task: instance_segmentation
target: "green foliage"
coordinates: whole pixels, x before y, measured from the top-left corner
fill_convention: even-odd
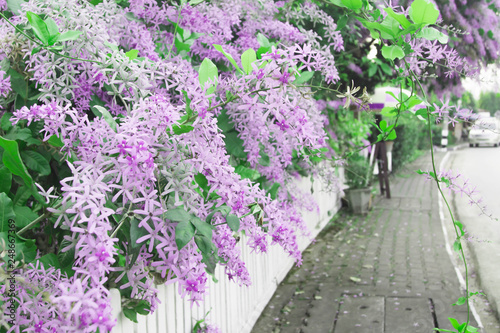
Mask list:
[[[399,170],[406,164],[412,161],[417,155],[419,148],[425,145],[425,141],[428,141],[428,136],[426,130],[426,125],[423,121],[419,121],[407,115],[405,115],[400,118],[397,129],[398,131],[398,136],[394,143],[392,154],[392,168],[393,172]],[[424,144],[420,142],[424,140]]]
[[[252,64],[257,58],[256,52],[252,49],[247,49],[241,56],[241,61],[243,69],[244,70],[246,74],[250,74],[252,71]]]
[[[427,0],[416,0],[411,4],[409,15],[413,22],[416,24],[428,25],[435,24],[439,15],[439,12],[434,4]]]
[[[345,170],[346,183],[350,189],[355,189],[364,188],[370,185],[373,177],[373,166],[369,162],[367,158],[359,154],[353,154],[347,158],[347,164]]]
[[[479,108],[484,110],[489,111],[492,116],[496,113],[495,112],[500,110],[500,93],[490,92],[485,92],[480,94],[480,97],[478,102],[478,106]]]
[[[0,193],[0,232],[7,232],[9,229],[9,225],[8,223],[9,219],[13,219],[15,218],[15,214],[13,208],[13,204],[12,200],[8,197],[6,193]]]
[[[224,51],[221,45],[213,44],[214,48],[218,51],[222,53],[226,57],[239,73],[243,73],[243,72],[234,59],[231,55]]]
[[[401,59],[405,58],[405,53],[401,47],[396,45],[392,45],[388,46],[384,45],[382,48],[382,54],[386,59],[395,60],[396,58]]]
[[[149,314],[151,306],[148,301],[142,300],[133,300],[135,301],[129,303],[128,306],[124,307],[122,310],[125,316],[126,317],[132,321],[136,323],[138,323],[137,316],[137,314],[144,315],[145,315]]]
[[[200,84],[206,91],[207,95],[214,94],[217,84],[218,76],[218,70],[215,64],[209,59],[205,58],[202,62],[199,69],[199,80]]]
[[[431,27],[425,27],[417,33],[416,36],[420,38],[424,38],[431,41],[436,40],[438,40],[441,44],[445,44],[449,41],[449,37],[436,29]]]
[[[331,147],[338,155],[343,156],[349,151],[364,146],[370,132],[370,124],[372,121],[372,115],[364,112],[360,113],[344,109],[342,107],[335,111],[328,108],[328,112],[329,124],[327,130],[327,134],[330,136],[328,142]]]
[[[73,40],[77,39],[82,32],[78,31],[68,31],[61,34],[58,29],[57,25],[53,19],[49,17],[44,20],[42,20],[40,16],[32,12],[27,12],[26,15],[31,26],[31,28],[36,38],[40,41],[43,46],[53,50],[60,50],[61,48],[54,45],[58,42]],[[38,47],[33,50],[32,54],[36,53],[42,48]]]
[[[19,176],[23,179],[25,185],[29,187],[33,186],[33,180],[22,160],[20,155],[18,143],[12,140],[8,140],[0,136],[0,145],[3,149],[3,155],[2,159],[3,165],[9,169],[12,174]]]

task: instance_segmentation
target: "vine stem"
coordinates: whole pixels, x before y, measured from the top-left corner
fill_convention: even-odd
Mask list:
[[[446,205],[449,214],[452,220],[455,233],[457,238],[456,239],[460,244],[459,250],[464,264],[465,272],[465,287],[466,297],[467,315],[467,319],[465,327],[463,328],[463,332],[466,332],[470,321],[469,289],[468,268],[463,248],[461,245],[461,235],[455,222],[456,222],[454,215],[447,199],[442,190],[437,174],[434,151],[432,145],[432,134],[431,123],[430,110],[427,105],[427,115],[428,129],[431,146],[431,159],[434,176],[432,176],[436,184],[438,191],[443,199]],[[420,82],[414,72],[410,70],[414,78],[418,84],[421,91],[425,99],[427,99],[425,92]]]
[[[53,214],[47,210],[46,212],[34,220],[17,232],[17,235],[21,235],[22,234],[41,221],[46,218]],[[61,207],[62,203],[57,203],[53,208],[53,209],[57,209]]]

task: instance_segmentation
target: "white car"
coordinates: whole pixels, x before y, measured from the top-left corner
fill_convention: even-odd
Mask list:
[[[469,147],[477,147],[483,144],[488,145],[492,145],[496,148],[500,143],[500,131],[499,120],[492,117],[478,119],[475,123],[474,123],[469,133]]]

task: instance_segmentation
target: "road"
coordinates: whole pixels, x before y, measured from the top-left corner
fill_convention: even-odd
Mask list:
[[[492,218],[481,214],[481,210],[475,205],[469,205],[469,197],[454,194],[451,203],[456,214],[455,218],[462,223],[472,238],[467,244],[473,260],[473,267],[472,276],[476,274],[479,286],[487,296],[489,302],[497,318],[500,311],[500,181],[500,148],[487,147],[471,148],[467,147],[450,153],[449,159],[443,168],[461,173],[464,180],[468,178],[471,189],[476,187],[479,195],[473,196],[477,199],[482,198],[483,202],[487,206],[486,213],[492,214]]]

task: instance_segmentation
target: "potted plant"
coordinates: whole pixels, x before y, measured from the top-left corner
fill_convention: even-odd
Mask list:
[[[347,163],[345,172],[346,182],[348,188],[346,191],[346,198],[351,209],[354,214],[367,214],[371,207],[371,196],[372,188],[371,183],[373,176],[373,166],[371,166],[368,159],[361,155],[357,154],[354,154],[347,158]]]

